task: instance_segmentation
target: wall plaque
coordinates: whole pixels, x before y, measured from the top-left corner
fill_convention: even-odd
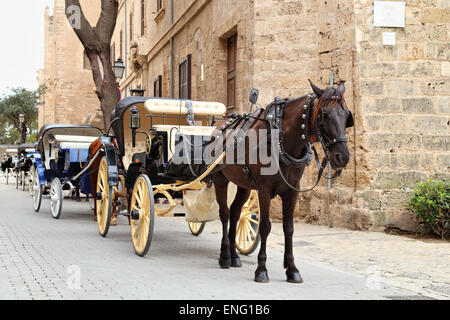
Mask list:
[[[401,1],[393,2],[395,1],[374,1],[374,27],[405,27],[405,2]]]

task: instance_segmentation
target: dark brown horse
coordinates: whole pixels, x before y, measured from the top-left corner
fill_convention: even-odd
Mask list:
[[[317,87],[311,82],[314,93],[294,100],[279,100],[271,105],[260,115],[252,128],[258,132],[262,129],[279,129],[281,133],[274,138],[272,133],[271,145],[278,144],[277,152],[272,152],[272,158],[279,158],[278,172],[273,175],[261,175],[261,169],[268,166],[258,161],[256,164],[235,164],[227,166],[219,172],[213,175],[213,179],[216,190],[216,197],[220,207],[220,217],[223,228],[223,234],[219,262],[221,268],[240,267],[241,263],[236,251],[235,241],[237,224],[243,206],[249,197],[251,190],[257,190],[259,195],[260,211],[260,225],[261,245],[258,257],[258,266],[255,273],[255,282],[269,282],[266,266],[266,241],[271,229],[271,223],[269,217],[270,202],[277,194],[282,198],[283,218],[283,227],[285,238],[284,265],[288,282],[299,283],[303,282],[294,260],[292,239],[294,230],[293,223],[294,210],[298,197],[300,183],[305,167],[311,160],[311,156],[305,161],[311,153],[311,146],[313,142],[320,142],[333,169],[339,172],[344,169],[350,158],[345,131],[347,127],[353,126],[353,116],[346,106],[344,98],[345,87],[343,82],[337,89],[330,87],[324,91]],[[238,186],[237,194],[229,209],[227,203],[227,189],[230,181]],[[327,161],[322,161],[323,168]],[[226,229],[230,220],[229,231]],[[247,144],[246,151],[250,150]]]

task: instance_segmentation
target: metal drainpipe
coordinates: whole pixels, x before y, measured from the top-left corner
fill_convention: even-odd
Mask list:
[[[171,37],[170,42],[170,69],[171,77],[170,75],[171,81],[171,98],[174,98],[174,39],[175,38]],[[170,13],[171,25],[175,24],[174,23],[174,1],[172,0],[170,2]]]
[[[127,79],[128,72],[126,71],[128,70],[127,65],[127,47],[128,49],[127,40],[127,0],[124,0],[124,46],[125,44],[124,53],[124,63],[126,67],[125,70],[125,79]],[[127,88],[125,87],[124,89],[125,93],[125,97],[129,96],[128,95]]]

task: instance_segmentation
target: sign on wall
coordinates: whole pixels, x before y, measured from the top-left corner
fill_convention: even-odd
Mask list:
[[[405,27],[405,2],[401,1],[393,2],[395,1],[374,1],[374,27]]]
[[[383,44],[383,45],[388,46],[395,46],[396,44],[396,33],[394,32],[383,32],[382,36]]]

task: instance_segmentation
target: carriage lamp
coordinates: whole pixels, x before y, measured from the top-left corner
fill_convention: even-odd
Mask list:
[[[138,108],[136,107],[134,107],[130,109],[131,113],[129,117],[129,128],[132,129],[139,129],[140,127],[140,116],[138,113]]]
[[[140,115],[138,114],[138,110],[136,106],[135,106],[130,109],[131,113],[129,116],[129,127],[132,131],[132,147],[134,148],[136,145],[136,130],[140,128]]]
[[[24,127],[25,115],[22,113],[19,114],[20,132],[21,130],[20,134],[21,134],[20,140],[20,144],[26,143],[25,142],[23,138],[24,133],[23,130],[24,132]]]
[[[125,70],[125,66],[121,58],[119,56],[118,60],[115,61],[113,66],[115,77],[118,79],[122,79]]]

